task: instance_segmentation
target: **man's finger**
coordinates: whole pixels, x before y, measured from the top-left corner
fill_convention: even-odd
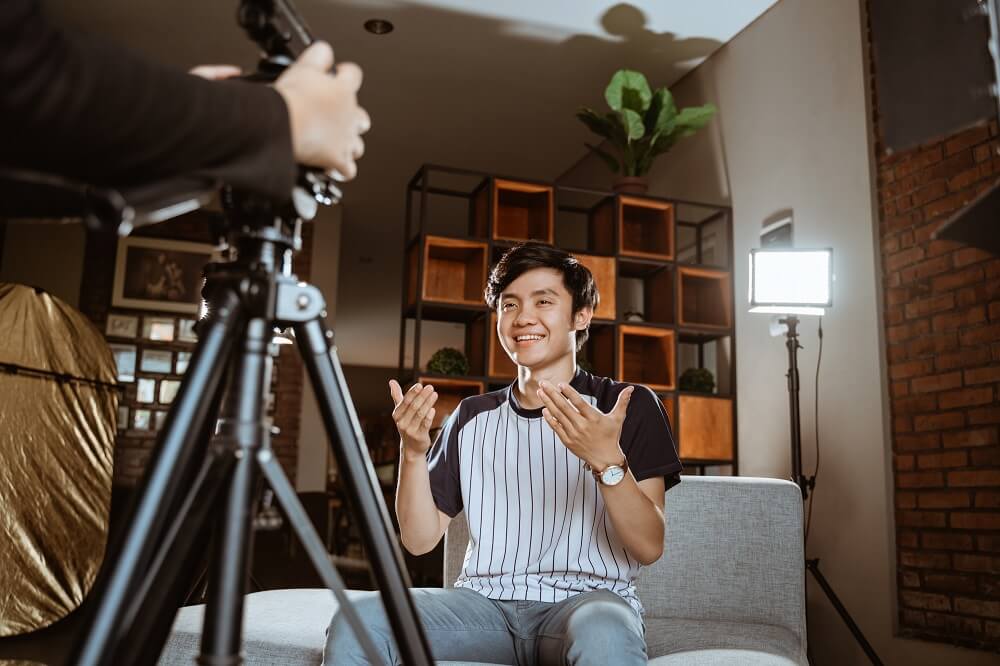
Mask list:
[[[399,384],[396,380],[392,379],[389,382],[390,394],[395,406],[397,406],[402,402],[404,397],[401,388]]]
[[[399,427],[406,428],[410,427],[413,423],[419,424],[423,419],[421,411],[425,406],[426,401],[433,396],[436,400],[436,394],[431,385],[426,385],[410,399],[410,402],[405,404],[400,413],[400,418],[398,422]]]
[[[553,386],[545,382],[539,392],[539,396],[552,415],[556,418],[569,435],[575,435],[577,431],[577,420],[582,418],[578,412],[559,394],[558,401],[550,392],[555,390]]]
[[[616,401],[616,402],[610,414],[624,420],[631,397],[634,392],[634,387],[630,386],[620,392]]]
[[[348,62],[337,64],[336,71],[336,76],[340,82],[354,92],[358,91],[362,85],[363,77],[362,71],[360,67],[354,63]],[[332,62],[332,52],[331,54],[331,64]]]
[[[550,427],[556,434],[559,438],[561,443],[565,446],[569,437],[561,421],[554,417],[548,408],[543,408],[542,412],[543,416],[548,423]]]
[[[296,62],[312,69],[317,69],[324,72],[328,71],[333,67],[334,57],[332,48],[326,41],[315,41],[300,55]]]
[[[568,384],[560,384],[558,388],[560,392],[581,415],[586,418],[591,419],[598,416],[598,411],[592,405],[585,401],[575,389]]]

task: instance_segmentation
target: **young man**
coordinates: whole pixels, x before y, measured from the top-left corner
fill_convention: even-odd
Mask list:
[[[486,303],[498,313],[498,338],[518,369],[518,379],[508,388],[463,400],[432,446],[429,434],[437,395],[432,386],[416,384],[404,395],[396,381],[389,382],[402,449],[396,505],[403,545],[415,555],[434,549],[454,516],[464,510],[471,534],[464,565],[453,589],[413,589],[414,599],[436,660],[521,664],[646,664],[642,605],[633,584],[640,567],[661,557],[664,537],[664,491],[679,482],[680,465],[664,408],[649,388],[620,383],[586,373],[577,367],[576,354],[582,347],[599,297],[591,273],[563,250],[532,242],[511,249],[492,271],[486,289]],[[375,592],[358,606],[388,664],[400,663],[381,604]],[[347,624],[335,616],[329,633],[326,664],[367,663]]]

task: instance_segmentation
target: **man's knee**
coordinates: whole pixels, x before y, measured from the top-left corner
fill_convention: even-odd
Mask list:
[[[328,664],[336,664],[365,663],[366,659],[357,637],[342,608],[338,607],[331,620],[327,633],[327,641],[324,662]],[[365,592],[352,594],[352,605],[359,617],[362,625],[367,629],[377,648],[381,650],[384,643],[384,638],[389,631],[388,622],[380,596],[378,592]]]
[[[617,656],[645,654],[645,644],[641,623],[633,610],[625,603],[615,599],[595,598],[574,610],[567,627],[567,635],[570,645],[570,652],[576,655],[588,655],[588,661],[604,656],[610,659]],[[569,663],[576,663],[571,653]]]

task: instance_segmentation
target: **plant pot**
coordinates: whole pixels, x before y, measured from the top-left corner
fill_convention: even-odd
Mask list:
[[[637,194],[641,195],[647,193],[649,183],[647,178],[634,176],[625,176],[615,180],[612,187],[613,191],[620,194]]]

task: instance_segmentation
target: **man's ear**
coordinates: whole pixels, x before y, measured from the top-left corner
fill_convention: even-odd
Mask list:
[[[573,318],[574,330],[584,330],[589,326],[594,314],[592,306],[585,306],[575,313]]]

